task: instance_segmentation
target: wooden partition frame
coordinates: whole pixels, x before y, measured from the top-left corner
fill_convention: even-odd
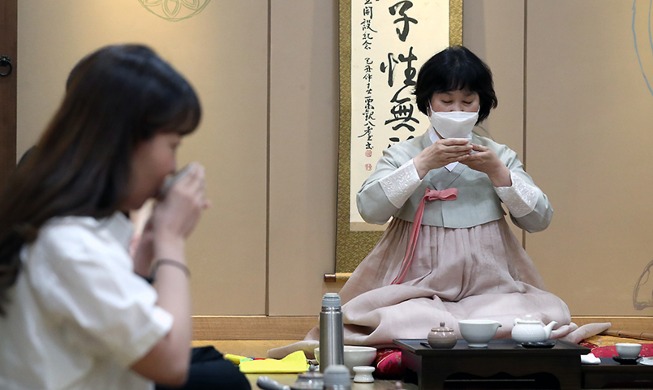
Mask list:
[[[0,100],[1,104],[0,109],[0,185],[4,185],[16,165],[16,147],[17,107],[17,74],[18,70],[17,47],[17,0],[5,0],[0,7],[0,31],[2,35],[0,42],[0,55],[3,59],[0,69]]]
[[[193,340],[302,340],[311,329],[318,324],[318,316],[193,316]],[[606,334],[615,334],[619,332],[626,337],[633,337],[627,335],[646,333],[650,334],[653,327],[653,317],[637,316],[574,316],[571,320],[580,326],[585,324],[609,322],[613,325]]]

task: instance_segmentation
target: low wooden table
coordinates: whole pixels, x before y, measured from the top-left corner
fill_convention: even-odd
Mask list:
[[[504,389],[517,388],[527,389],[547,388],[580,389],[582,380],[580,356],[591,352],[588,348],[558,340],[553,348],[525,348],[511,339],[490,341],[487,348],[470,348],[464,340],[459,340],[453,349],[431,349],[424,339],[398,339],[393,341],[402,351],[402,364],[410,371],[406,380],[411,380],[411,375],[416,379],[419,389],[468,388],[500,388]]]
[[[592,389],[596,389],[617,388],[621,389],[630,388],[638,388],[653,389],[653,366],[649,366],[636,364],[632,365],[621,364],[610,358],[601,358],[601,363],[598,365],[582,365],[583,388]]]

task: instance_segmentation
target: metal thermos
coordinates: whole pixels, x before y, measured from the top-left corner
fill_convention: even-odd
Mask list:
[[[336,293],[326,293],[323,297],[320,318],[319,363],[320,372],[324,373],[327,368],[332,365],[344,365],[344,352],[343,327],[340,296]]]

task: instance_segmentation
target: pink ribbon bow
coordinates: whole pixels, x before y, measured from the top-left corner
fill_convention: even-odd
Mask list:
[[[427,188],[424,195],[421,200],[415,215],[409,240],[406,251],[399,274],[395,278],[390,284],[398,284],[402,283],[412,263],[417,241],[419,234],[426,201],[440,200],[445,201],[456,200],[458,191],[457,188],[450,188],[440,191]]]

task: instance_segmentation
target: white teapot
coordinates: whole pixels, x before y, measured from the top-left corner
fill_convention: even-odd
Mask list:
[[[551,321],[548,325],[544,325],[541,321],[534,319],[529,315],[525,315],[524,319],[516,318],[514,321],[514,326],[511,332],[511,335],[514,340],[519,343],[532,342],[539,342],[548,340],[551,334],[552,328],[558,323],[555,321]]]

